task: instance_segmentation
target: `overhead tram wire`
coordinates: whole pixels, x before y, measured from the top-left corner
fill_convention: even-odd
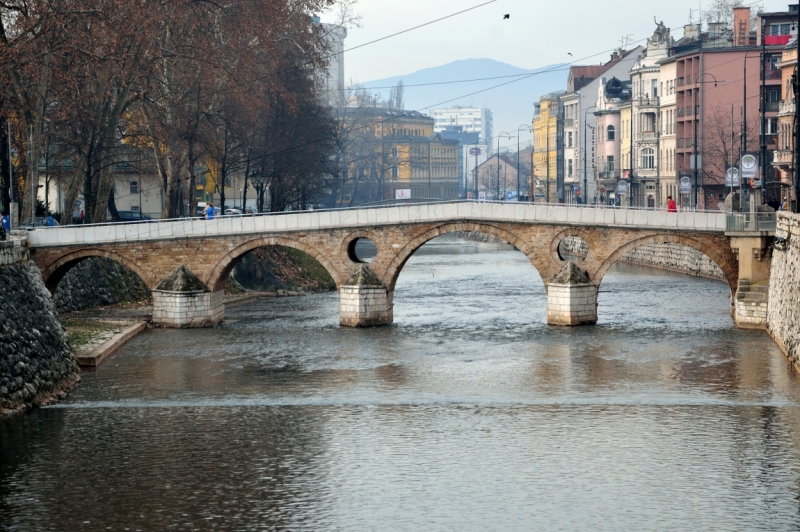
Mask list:
[[[556,65],[550,68],[520,76],[516,79],[466,94],[447,100],[422,107],[416,110],[406,111],[395,116],[372,122],[368,125],[357,127],[353,131],[364,129],[410,116],[413,112],[421,112],[427,109],[455,101],[531,78],[535,76],[553,72],[563,70],[565,65],[572,65],[620,49],[615,47],[573,60],[567,63]],[[481,4],[472,8],[425,24],[372,41],[345,51],[365,46],[433,23],[482,6],[487,4]],[[285,153],[329,139],[324,137],[272,152],[265,155],[266,158]],[[647,37],[629,43],[634,44],[645,42]],[[155,190],[163,187],[157,186],[146,190]],[[758,2],[743,5],[745,7],[757,4]],[[669,30],[677,30],[684,26],[678,26]],[[180,178],[181,181],[188,181],[188,178]],[[493,0],[488,4],[498,0]]]

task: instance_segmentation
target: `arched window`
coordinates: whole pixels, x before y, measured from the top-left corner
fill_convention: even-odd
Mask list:
[[[130,184],[130,194],[138,194],[139,192],[139,186],[137,181],[131,181]]]
[[[651,148],[644,148],[641,153],[641,169],[652,169],[655,167],[655,163],[654,150]]]
[[[611,141],[615,140],[615,128],[612,124],[607,127],[607,140]]]

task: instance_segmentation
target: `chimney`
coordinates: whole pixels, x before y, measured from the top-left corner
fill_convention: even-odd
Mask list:
[[[734,39],[733,46],[745,46],[749,45],[750,25],[750,7],[738,7],[734,9],[734,16],[733,27]]]
[[[709,39],[717,39],[721,37],[725,29],[725,22],[709,22],[708,27]]]
[[[684,25],[684,38],[689,39],[695,40],[700,38],[700,25],[690,24]]]

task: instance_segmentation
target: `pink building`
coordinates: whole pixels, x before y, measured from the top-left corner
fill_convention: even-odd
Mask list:
[[[672,47],[670,57],[660,61],[661,65],[675,62],[676,79],[671,85],[676,97],[675,129],[676,143],[675,159],[676,181],[682,176],[689,176],[698,186],[698,203],[702,208],[716,210],[729,190],[725,185],[725,172],[731,166],[739,166],[739,160],[744,153],[752,153],[760,157],[761,138],[759,104],[763,97],[766,118],[764,126],[767,161],[771,161],[778,129],[777,116],[781,99],[781,70],[775,65],[780,61],[783,45],[766,46],[765,72],[762,80],[760,57],[761,47],[752,33],[741,29],[749,26],[749,8],[735,9],[735,31],[731,32],[720,24],[710,24],[708,33],[701,33],[695,28],[688,27],[684,38]],[[768,197],[780,194],[780,186],[771,165],[767,165],[766,192]],[[695,153],[699,162],[696,174],[693,163]],[[784,31],[779,24],[776,32]]]
[[[595,160],[595,167],[597,174],[598,192],[597,203],[613,204],[615,200],[615,190],[620,177],[621,160],[620,149],[621,127],[620,106],[631,99],[630,85],[614,77],[609,80],[603,79],[598,89],[598,97],[596,103],[597,110],[593,113],[596,118],[596,127],[594,134],[596,151]]]

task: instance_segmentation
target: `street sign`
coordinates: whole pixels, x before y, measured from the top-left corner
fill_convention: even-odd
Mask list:
[[[739,169],[735,167],[731,167],[726,171],[726,175],[725,186],[728,187],[738,187],[740,184],[740,174]]]
[[[681,176],[679,184],[679,194],[692,194],[692,185],[691,178],[687,176]]]
[[[758,160],[754,155],[750,154],[744,154],[741,159],[741,177],[744,179],[753,179],[757,178],[758,170]]]
[[[628,190],[628,185],[627,181],[623,180],[620,180],[617,185],[617,194],[622,195],[626,195]]]
[[[486,201],[486,191],[485,191],[481,190],[483,191],[479,191],[479,201]]]
[[[480,155],[481,153],[481,149],[477,147],[472,147],[474,148],[470,148],[469,153],[471,155]]]
[[[395,199],[410,199],[411,197],[411,189],[396,189],[395,192]]]

